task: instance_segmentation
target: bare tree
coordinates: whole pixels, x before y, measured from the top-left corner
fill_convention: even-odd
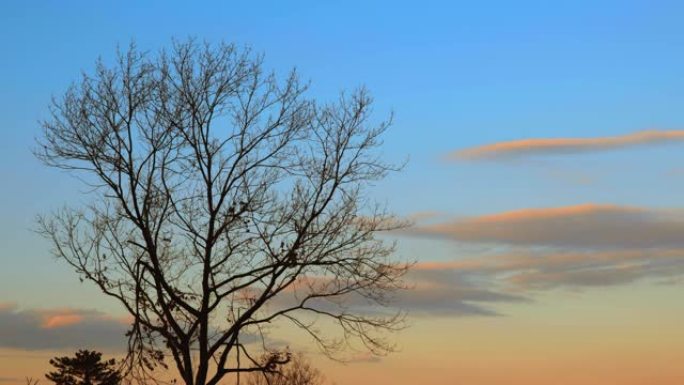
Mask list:
[[[39,231],[52,241],[55,254],[75,268],[81,279],[94,282],[102,292],[118,300],[135,319],[129,334],[129,365],[144,374],[172,362],[187,385],[216,385],[227,373],[270,372],[289,360],[289,353],[270,347],[265,326],[285,320],[306,331],[326,354],[336,358],[348,344],[358,342],[377,355],[393,349],[386,333],[402,326],[402,314],[377,310],[387,304],[388,294],[401,287],[407,266],[392,259],[393,246],[375,238],[376,233],[403,225],[366,197],[366,187],[396,168],[381,162],[375,151],[389,122],[369,123],[371,100],[364,90],[341,96],[335,103],[320,104],[305,96],[306,86],[300,83],[294,71],[282,81],[262,70],[262,58],[228,44],[215,46],[188,41],[174,44],[172,49],[152,56],[131,46],[112,67],[99,62],[93,74],[84,76],[53,103],[36,155],[47,165],[74,172],[92,188],[90,205],[39,218]],[[323,333],[316,325],[329,319],[340,336]],[[270,356],[265,362],[259,359],[265,350]]]
[[[246,378],[245,385],[319,385],[323,384],[324,378],[320,370],[312,366],[310,362],[305,358],[302,353],[292,355],[291,361],[282,366],[277,372],[269,373],[249,373]],[[264,360],[268,360],[268,357],[264,357]]]

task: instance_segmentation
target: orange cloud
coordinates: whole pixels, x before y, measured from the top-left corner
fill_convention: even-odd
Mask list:
[[[684,216],[677,211],[654,210],[625,206],[594,204],[579,205],[553,208],[534,208],[461,219],[408,229],[403,233],[423,236],[445,238],[463,242],[501,244],[524,246],[588,248],[633,247],[639,248],[660,247],[684,247]]]
[[[617,205],[588,203],[580,205],[546,208],[532,208],[466,218],[459,218],[446,222],[415,227],[407,230],[408,234],[449,239],[462,243],[489,244],[504,246],[500,253],[450,261],[425,261],[415,264],[409,275],[418,282],[418,289],[449,288],[453,290],[467,288],[478,296],[466,296],[459,290],[459,298],[466,298],[468,303],[507,293],[519,295],[528,291],[619,285],[642,280],[655,280],[662,283],[681,282],[684,276],[684,215],[681,210],[661,210]]]
[[[461,160],[466,159],[475,160],[541,154],[573,153],[621,148],[649,144],[684,141],[684,130],[671,130],[667,131],[657,130],[647,130],[619,136],[588,138],[539,138],[525,139],[501,142],[456,151],[447,155],[446,160]]]
[[[535,208],[523,209],[482,216],[470,219],[474,223],[490,223],[513,222],[543,220],[557,218],[587,215],[599,212],[635,212],[643,211],[639,208],[604,204],[598,204],[588,203],[577,205],[560,207],[544,208]]]
[[[80,323],[84,320],[84,316],[80,314],[70,313],[60,314],[50,315],[45,318],[41,326],[44,328],[49,329],[64,327],[74,325]]]
[[[94,310],[68,308],[62,309],[21,309],[15,304],[0,305],[0,348],[14,348],[28,350],[75,348],[94,345],[103,348],[121,349],[125,347],[125,334],[130,324],[130,319],[116,317]]]

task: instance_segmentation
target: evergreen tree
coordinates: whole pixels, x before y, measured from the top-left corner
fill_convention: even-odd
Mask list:
[[[115,369],[116,361],[113,359],[106,361],[101,360],[102,353],[98,352],[86,350],[80,350],[76,352],[75,357],[55,357],[49,361],[57,370],[46,374],[46,378],[58,385],[118,385],[121,381],[121,376],[118,370]]]

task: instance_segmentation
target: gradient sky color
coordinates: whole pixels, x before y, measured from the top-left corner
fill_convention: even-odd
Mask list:
[[[117,47],[135,40],[142,49],[155,50],[168,45],[173,37],[235,42],[266,54],[266,65],[281,73],[294,66],[312,85],[312,95],[328,100],[341,90],[365,85],[375,97],[378,119],[394,110],[395,120],[382,149],[386,160],[410,160],[405,170],[374,187],[373,194],[398,214],[416,219],[416,229],[391,236],[399,241],[399,256],[417,260],[417,291],[399,299],[412,311],[412,327],[396,336],[402,352],[377,360],[362,356],[344,367],[312,354],[317,365],[339,385],[362,384],[563,385],[678,385],[684,383],[684,304],[684,211],[684,24],[684,3],[676,1],[347,1],[176,2],[6,1],[0,3],[0,266],[0,385],[23,383],[23,376],[41,377],[51,356],[74,350],[60,342],[60,336],[76,336],[79,324],[101,337],[92,346],[116,354],[111,335],[126,322],[120,309],[90,286],[80,284],[71,270],[51,257],[48,244],[31,230],[37,214],[86,201],[83,187],[73,176],[43,167],[30,152],[52,95],[58,95],[84,71],[92,70],[95,58],[112,59]],[[17,332],[39,336],[22,345],[8,334]]]

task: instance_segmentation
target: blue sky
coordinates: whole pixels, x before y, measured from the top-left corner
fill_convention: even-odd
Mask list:
[[[209,41],[229,40],[266,54],[266,65],[282,72],[294,66],[312,82],[312,92],[324,99],[334,97],[339,90],[366,85],[375,96],[378,119],[393,110],[397,117],[383,149],[389,159],[411,159],[406,170],[377,188],[398,213],[437,210],[458,214],[477,214],[517,208],[560,205],[592,201],[661,206],[675,206],[684,184],[666,176],[675,171],[676,151],[649,150],[629,151],[539,161],[523,167],[485,164],[450,164],[439,160],[448,151],[491,142],[530,137],[584,137],[621,134],[649,128],[677,128],[682,126],[681,105],[684,100],[683,52],[684,34],[680,25],[681,5],[676,2],[634,1],[502,2],[270,2],[230,4],[226,2],[171,2],[121,3],[6,1],[1,6],[0,40],[5,53],[0,63],[0,96],[2,133],[0,175],[7,183],[0,191],[2,256],[24,255],[16,269],[39,269],[33,258],[45,258],[45,244],[28,231],[36,214],[80,199],[77,183],[64,174],[43,168],[29,152],[52,95],[57,95],[84,70],[89,71],[97,57],[111,58],[118,44],[124,46],[134,39],[142,48],[154,50],[169,44],[170,39],[192,36]],[[572,179],[596,181],[587,186]],[[43,278],[56,268],[50,264]],[[5,293],[12,283],[0,286]]]
[[[684,3],[675,1],[351,1],[191,2],[187,1],[107,2],[79,1],[5,1],[0,4],[0,131],[0,261],[0,299],[29,307],[82,306],[84,302],[106,311],[116,309],[92,289],[80,286],[71,270],[51,259],[48,244],[30,230],[36,215],[65,205],[85,202],[83,186],[67,174],[43,167],[30,152],[39,133],[39,120],[46,117],[51,96],[58,95],[84,71],[89,71],[98,57],[111,60],[117,48],[134,40],[141,48],[153,51],[169,45],[172,38],[235,42],[266,54],[266,66],[282,73],[295,66],[303,78],[312,80],[311,94],[322,99],[333,99],[339,91],[365,85],[375,97],[376,118],[383,119],[393,110],[396,116],[382,150],[388,160],[410,160],[405,170],[374,187],[373,194],[402,216],[422,212],[438,212],[458,218],[530,208],[564,207],[589,203],[660,209],[681,208],[684,194],[684,144],[679,142],[584,153],[571,153],[490,161],[444,161],[446,153],[487,144],[527,138],[585,138],[618,136],[649,129],[676,130],[684,129],[684,26]],[[408,239],[400,242],[400,252],[407,257],[445,261],[466,256],[471,248],[442,240]]]

